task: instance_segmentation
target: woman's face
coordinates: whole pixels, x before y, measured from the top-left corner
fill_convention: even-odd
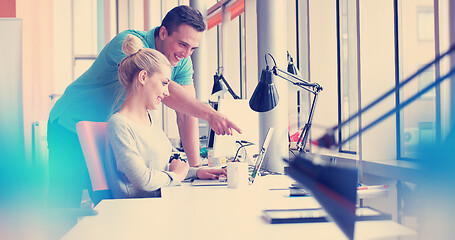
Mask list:
[[[151,74],[147,74],[147,78],[144,84],[144,96],[146,108],[150,110],[157,110],[161,103],[164,98],[170,95],[168,87],[170,81],[171,75],[171,69],[167,66],[162,66],[159,71],[157,71]]]

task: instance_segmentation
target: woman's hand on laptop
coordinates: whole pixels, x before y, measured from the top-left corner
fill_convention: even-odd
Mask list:
[[[197,177],[200,179],[218,179],[221,177],[219,176],[225,177],[227,176],[227,172],[226,169],[214,169],[200,168],[196,173]]]

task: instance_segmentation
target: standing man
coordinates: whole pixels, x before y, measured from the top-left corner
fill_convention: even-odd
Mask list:
[[[190,56],[198,47],[202,34],[206,27],[203,17],[199,11],[188,6],[181,5],[169,11],[163,20],[161,26],[147,32],[143,31],[127,30],[122,32],[112,39],[103,49],[91,67],[71,84],[67,88],[62,96],[56,103],[50,113],[48,125],[49,171],[50,180],[49,193],[49,204],[53,207],[79,207],[83,188],[91,190],[90,179],[76,132],[76,123],[80,121],[92,121],[105,122],[123,104],[125,91],[118,79],[118,65],[125,55],[122,51],[122,45],[127,35],[131,34],[136,36],[142,40],[144,47],[156,49],[165,55],[173,66],[172,80],[169,84],[170,96],[163,100],[165,104],[176,111],[180,137],[191,167],[200,165],[199,154],[199,134],[197,118],[205,119],[217,134],[232,134],[233,130],[241,131],[237,126],[212,108],[196,99],[192,77],[194,73]]]

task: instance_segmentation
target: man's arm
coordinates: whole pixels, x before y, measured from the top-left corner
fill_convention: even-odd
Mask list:
[[[226,135],[224,134],[232,135],[233,129],[240,133],[241,133],[241,129],[223,115],[216,111],[210,106],[199,101],[192,95],[188,93],[185,89],[174,81],[170,81],[169,88],[170,96],[162,100],[164,104],[180,113],[184,113],[191,116],[202,119],[207,121],[210,127],[214,130],[216,134],[221,135]],[[194,86],[191,85],[191,89],[192,87],[194,93]]]
[[[198,119],[194,117],[178,111],[176,111],[177,117],[177,126],[178,124],[180,138],[190,166],[200,166],[199,151],[199,134]],[[183,87],[187,93],[195,98],[195,90],[193,85],[186,85],[181,87]]]

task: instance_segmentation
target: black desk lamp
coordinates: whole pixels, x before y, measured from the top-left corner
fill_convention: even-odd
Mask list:
[[[288,72],[295,75],[300,76],[299,70],[298,70],[293,61],[293,59],[289,52],[287,52],[288,64],[287,68],[287,72]],[[301,106],[300,97],[300,90],[298,90],[297,93],[297,124],[299,131],[300,129],[300,110]]]
[[[223,73],[217,72],[214,76],[214,83],[213,85],[211,97],[214,102],[218,101],[218,98],[222,96],[227,92],[229,92],[234,99],[240,99],[240,98],[232,89],[222,74]]]
[[[234,99],[239,99],[241,98],[237,95],[235,93],[230,86],[224,77],[221,72],[222,67],[221,67],[214,76],[214,82],[211,95],[209,99],[209,104],[216,110],[218,110],[218,103],[220,98],[227,92],[229,92]],[[215,134],[214,130],[209,128],[208,139],[207,147],[212,148],[214,143],[214,138]]]
[[[277,67],[275,60],[271,54],[267,54],[265,55],[266,67],[267,68],[262,70],[261,77],[259,82],[249,102],[250,108],[257,112],[266,112],[274,108],[278,104],[279,98],[276,87],[272,80],[272,74],[281,77],[294,85],[306,90],[314,95],[307,121],[301,133],[297,142],[297,148],[300,153],[304,152],[306,143],[308,139],[310,129],[319,92],[324,89],[319,84],[307,82],[299,76],[282,70]],[[273,69],[269,68],[267,61],[267,55],[271,57],[274,63]]]
[[[309,83],[293,73],[286,72],[278,68],[272,55],[268,54],[274,60],[274,65],[271,70],[267,63],[267,54],[266,57],[266,69],[262,70],[261,78],[249,102],[251,109],[258,112],[265,112],[274,108],[277,104],[279,99],[276,87],[272,80],[272,74],[280,77],[314,94],[314,96],[307,122],[304,127],[297,143],[300,154],[289,160],[283,159],[289,162],[289,167],[286,173],[308,189],[320,203],[328,213],[328,217],[332,218],[349,239],[353,239],[354,231],[357,192],[358,170],[353,168],[342,168],[335,166],[320,166],[313,163],[311,159],[304,151],[312,121],[318,94],[323,89],[318,83]]]

